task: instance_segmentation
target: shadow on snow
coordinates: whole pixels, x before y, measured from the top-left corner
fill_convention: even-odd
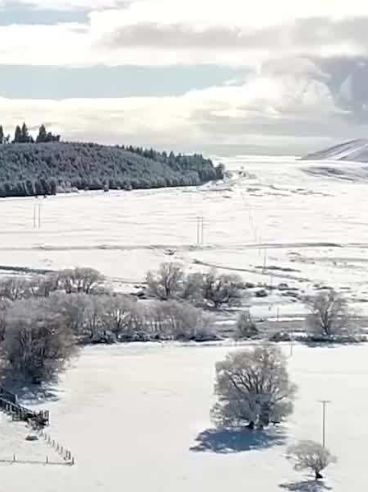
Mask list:
[[[196,452],[211,452],[227,454],[254,450],[257,449],[268,448],[277,445],[282,445],[285,441],[285,436],[283,430],[275,428],[261,431],[257,430],[251,431],[247,429],[208,429],[200,433],[196,439],[196,443],[189,450]]]
[[[310,480],[298,482],[280,484],[279,487],[287,491],[294,492],[320,492],[332,490],[332,488],[328,486],[322,481]]]

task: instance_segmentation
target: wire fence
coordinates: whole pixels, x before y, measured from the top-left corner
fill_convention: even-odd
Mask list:
[[[58,441],[52,439],[50,435],[43,430],[44,426],[49,424],[49,411],[42,411],[36,412],[18,404],[16,395],[7,391],[0,387],[0,409],[12,417],[12,420],[25,421],[37,432],[39,438],[43,439],[49,447],[53,449],[58,454],[61,459],[60,462],[53,460],[46,456],[44,461],[42,460],[29,460],[21,459],[14,453],[11,458],[0,458],[0,463],[6,463],[11,464],[15,463],[22,464],[37,464],[60,465],[75,465],[75,459],[70,450],[61,445]]]
[[[52,439],[50,435],[43,430],[39,430],[38,434],[47,444],[50,447],[60,456],[64,463],[64,464],[71,465],[75,465],[75,458],[72,454],[70,450],[69,450],[63,446],[58,442],[56,440]]]

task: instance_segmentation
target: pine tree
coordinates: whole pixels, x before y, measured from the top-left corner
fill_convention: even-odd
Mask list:
[[[42,124],[39,129],[39,133],[36,139],[36,143],[43,143],[48,141],[47,139],[48,137],[45,125]]]
[[[33,140],[32,136],[29,135],[29,132],[26,124],[24,123],[23,123],[21,131],[21,142],[24,143],[29,143],[33,142]]]
[[[15,131],[13,143],[21,143],[22,141],[22,131],[19,125],[17,125]]]
[[[5,138],[4,133],[3,126],[0,125],[0,145],[5,143]]]

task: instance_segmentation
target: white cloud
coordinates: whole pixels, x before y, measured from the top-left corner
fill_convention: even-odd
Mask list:
[[[230,65],[255,65],[271,57],[303,55],[319,56],[368,54],[368,6],[360,0],[351,0],[347,3],[339,0],[311,0],[296,4],[295,0],[281,0],[274,2],[267,0],[252,1],[248,0],[185,0],[134,0],[119,6],[118,0],[41,0],[31,0],[36,7],[51,7],[63,9],[82,7],[91,8],[87,24],[58,24],[54,26],[26,25],[0,26],[0,64],[79,65],[105,64],[110,65],[132,64],[137,65],[215,64]]]
[[[268,69],[252,76],[239,85],[215,87],[192,92],[176,97],[149,97],[113,99],[87,99],[56,101],[16,100],[0,99],[0,111],[4,116],[6,128],[12,128],[22,120],[35,127],[42,122],[51,122],[54,130],[60,132],[68,139],[96,140],[107,143],[128,143],[179,148],[190,150],[214,144],[229,145],[240,144],[263,129],[263,143],[295,139],[296,131],[302,124],[307,130],[299,136],[318,138],[334,134],[334,125],[340,127],[343,123],[343,112],[336,107],[329,91],[322,79],[310,79],[304,73],[286,74],[280,69],[275,74]],[[321,122],[328,120],[329,124],[324,127],[325,135],[321,134]]]

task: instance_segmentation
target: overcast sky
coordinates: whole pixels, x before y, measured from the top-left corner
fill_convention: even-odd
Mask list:
[[[268,153],[299,154],[353,138],[368,137],[368,2],[360,0],[46,0],[0,0],[0,121],[11,133],[16,123],[26,121],[32,129],[44,122],[66,139],[133,144],[185,151],[201,151],[212,154]]]

